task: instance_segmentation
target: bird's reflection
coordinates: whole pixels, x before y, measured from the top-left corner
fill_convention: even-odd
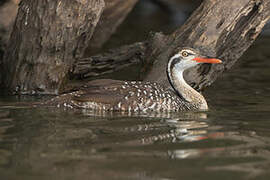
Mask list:
[[[98,164],[102,171],[107,171],[101,168],[110,161],[114,161],[120,164],[124,164],[125,159],[133,160],[138,158],[142,161],[166,160],[167,165],[171,163],[171,159],[184,160],[191,160],[206,157],[210,159],[223,157],[230,158],[257,156],[256,151],[250,150],[256,147],[265,147],[265,139],[261,139],[254,133],[245,134],[237,129],[230,128],[229,131],[224,129],[224,125],[212,121],[208,116],[209,112],[198,112],[154,114],[140,114],[132,115],[117,113],[105,113],[100,116],[92,113],[79,112],[75,112],[53,109],[16,109],[9,112],[0,111],[0,140],[3,144],[0,147],[0,171],[7,163],[14,167],[19,163],[23,165],[29,164],[33,167],[44,166],[43,161],[47,162],[46,166],[41,170],[47,172],[51,172],[52,168],[65,167],[67,160],[79,162],[76,166],[94,170],[101,170],[95,165]],[[231,169],[231,166],[218,166],[209,170]],[[251,168],[260,163],[252,163],[249,168]],[[240,142],[242,142],[229,145],[225,143]],[[269,155],[265,151],[260,156]],[[222,142],[227,138],[228,142]],[[68,173],[70,169],[68,169],[64,173]],[[233,166],[241,167],[238,164]],[[22,116],[28,118],[21,119]]]
[[[207,114],[203,112],[188,112],[176,113],[168,111],[158,112],[151,111],[147,112],[142,112],[144,111],[139,112],[125,111],[95,111],[87,109],[82,109],[78,110],[74,109],[72,111],[76,112],[76,111],[81,113],[85,116],[94,117],[102,117],[106,118],[117,117],[145,117],[150,118],[148,117],[157,118],[167,118],[169,122],[171,120],[169,120],[170,118],[173,122],[175,120],[172,118],[178,118],[178,119],[182,118],[187,119],[196,119],[198,118],[205,119],[207,118]],[[70,108],[65,110],[69,110],[70,112]]]
[[[130,139],[121,143],[121,145],[135,146],[142,145],[149,145],[158,142],[166,141],[166,142],[197,141],[207,138],[207,131],[208,125],[206,120],[207,118],[207,114],[203,112],[196,113],[192,112],[187,113],[183,113],[179,114],[171,113],[162,113],[138,114],[130,116],[127,114],[116,114],[118,120],[122,115],[122,118],[129,117],[136,117],[136,123],[130,123],[129,125],[122,127],[117,127],[105,126],[99,127],[108,132],[113,133],[123,133],[136,134],[136,136],[129,135],[132,137]],[[112,117],[112,114],[103,114],[102,116],[108,117],[109,115],[112,118],[115,114]],[[94,114],[85,113],[83,115],[92,116]],[[137,120],[141,118],[141,122]],[[147,116],[147,122],[145,119]]]
[[[142,139],[142,143],[145,144],[153,143],[155,141],[159,141],[171,139],[171,142],[182,141],[196,141],[201,139],[207,134],[207,130],[206,129],[208,126],[207,122],[190,120],[181,118],[175,118],[173,119],[165,119],[160,122],[161,123],[169,128],[167,133],[162,134],[158,134],[158,135],[150,137],[146,137]],[[194,114],[194,116],[202,118],[206,118],[206,114],[199,113],[201,114]],[[156,126],[159,124],[157,123],[150,125],[152,126]]]

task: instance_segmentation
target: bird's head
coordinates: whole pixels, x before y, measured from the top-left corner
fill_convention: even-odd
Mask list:
[[[176,67],[178,71],[183,71],[187,69],[195,66],[201,63],[212,63],[210,64],[218,63],[222,63],[222,61],[218,59],[205,56],[201,55],[200,52],[194,49],[190,48],[182,48],[178,50],[177,53],[172,56],[169,60],[168,65],[168,69],[170,70]]]

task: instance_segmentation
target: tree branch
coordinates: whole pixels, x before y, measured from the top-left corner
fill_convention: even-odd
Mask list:
[[[136,59],[134,62],[141,60],[144,64],[143,72],[147,74],[144,80],[158,82],[169,87],[169,83],[166,74],[166,65],[169,58],[174,51],[179,47],[189,46],[200,49],[206,55],[218,57],[223,60],[223,64],[214,66],[203,64],[190,70],[185,73],[185,78],[196,90],[201,90],[215,81],[225,70],[230,69],[233,65],[255,40],[270,17],[270,2],[267,0],[241,0],[237,1],[231,0],[224,1],[220,0],[213,1],[209,0],[205,0],[197,10],[192,15],[183,26],[170,35],[166,36],[159,33],[151,35],[147,42],[147,46],[141,49],[137,48],[143,56],[139,58],[131,54],[128,48],[125,54],[122,54],[123,51],[119,49],[106,54],[105,57],[114,57],[116,54],[121,53],[122,65],[117,68],[125,67],[124,62],[127,61],[126,65],[130,64],[129,58]],[[77,75],[92,71],[96,65],[92,63],[89,67],[85,64],[83,70],[78,69],[75,71]],[[103,61],[103,55],[97,55],[94,61]],[[113,65],[109,62],[108,65],[102,64],[103,70]],[[90,74],[86,77],[97,76],[98,74]],[[128,46],[134,48],[136,44]],[[112,71],[103,71],[103,73]]]
[[[141,60],[144,64],[143,73],[148,75],[143,80],[158,82],[169,87],[169,84],[166,73],[166,65],[169,58],[172,53],[178,47],[188,46],[200,49],[206,55],[218,57],[223,60],[223,64],[212,66],[207,64],[203,64],[190,70],[185,73],[185,78],[196,90],[201,90],[215,81],[218,76],[222,74],[225,70],[230,69],[234,64],[254,41],[270,17],[270,2],[267,0],[242,0],[238,1],[230,0],[225,1],[219,0],[215,1],[205,0],[197,10],[192,15],[185,24],[171,35],[165,36],[160,33],[153,34],[147,41],[147,46],[141,49],[137,47],[138,53],[145,55],[137,59],[130,49],[137,46],[138,43],[129,46],[124,54],[121,48],[105,55],[104,58],[109,57],[114,57],[117,53],[121,54],[121,66],[118,66],[118,69],[123,68],[133,62],[137,62]],[[103,73],[89,73],[87,77],[97,76],[101,74],[112,72],[104,70],[108,67],[117,66],[116,61],[106,64],[102,64]],[[91,66],[84,66],[84,70],[76,69],[76,74],[82,74],[93,71],[96,67],[98,63],[94,64],[92,62]],[[103,55],[97,55],[95,61],[103,62]],[[128,61],[130,57],[133,61]],[[110,64],[115,62],[115,64]]]
[[[144,55],[146,48],[147,43],[143,42],[141,43],[137,43],[130,45],[124,46],[120,48],[112,50],[106,53],[89,57],[90,58],[83,58],[78,60],[75,64],[72,73],[73,77],[76,77],[82,79],[87,78],[91,78],[105,74],[114,72],[121,69],[134,64],[140,63],[143,61]]]
[[[156,81],[163,84],[169,84],[166,75],[166,66],[167,60],[172,52],[179,46],[188,46],[200,49],[208,55],[218,57],[223,60],[223,64],[214,66],[208,65],[203,65],[193,68],[185,74],[185,79],[194,87],[200,90],[214,82],[218,76],[222,74],[225,70],[230,69],[232,66],[254,41],[270,17],[270,2],[267,0],[241,0],[237,1],[231,0],[224,1],[220,0],[213,1],[209,0],[205,0],[197,10],[192,15],[184,25],[167,38],[165,39],[166,45],[161,47],[157,44],[153,51],[145,55],[148,57],[157,57],[155,58],[150,58],[151,60],[147,65],[155,60],[156,61],[152,69],[145,79],[151,81]]]

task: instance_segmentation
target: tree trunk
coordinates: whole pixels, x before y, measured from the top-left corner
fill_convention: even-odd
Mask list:
[[[166,73],[166,65],[169,58],[173,51],[178,47],[188,46],[200,49],[206,55],[218,57],[223,60],[223,64],[212,66],[207,64],[203,64],[190,70],[185,73],[185,79],[196,89],[201,90],[205,87],[210,85],[220,75],[226,70],[231,68],[232,66],[254,41],[270,17],[270,0],[225,0],[205,0],[197,10],[192,15],[183,26],[170,35],[166,36],[159,33],[152,35],[150,39],[141,44],[137,43],[126,47],[130,47],[139,49],[142,44],[145,46],[139,53],[144,55],[144,57],[134,54],[131,58],[128,50],[125,55],[120,56],[124,59],[132,58],[134,63],[142,59],[145,65],[143,72],[149,72],[145,78],[146,81],[154,81],[169,86]],[[95,64],[91,63],[91,57],[88,66],[85,60],[83,70],[79,69],[80,66],[75,67],[74,71],[77,75],[86,73],[88,68],[93,69],[104,59],[103,55],[99,55],[95,58]],[[117,58],[118,52],[121,52],[121,48],[118,50],[113,50],[110,54],[106,53],[105,57]],[[112,66],[111,62],[108,66],[103,64],[103,73],[106,72],[106,68]],[[123,62],[118,68],[125,67]],[[98,75],[92,73],[93,76]]]
[[[44,1],[40,0],[23,0],[20,6],[19,12],[5,57],[3,73],[5,82],[11,90],[19,89],[28,92],[32,90],[38,90],[47,93],[56,93],[60,86],[65,86],[65,79],[68,73],[72,76],[76,76],[82,78],[90,78],[122,68],[134,63],[143,62],[144,66],[143,73],[149,72],[144,80],[158,82],[165,85],[169,85],[166,74],[166,65],[169,58],[173,51],[178,47],[189,46],[200,49],[207,55],[212,56],[216,56],[223,60],[223,64],[214,66],[208,65],[202,65],[192,69],[185,74],[185,79],[194,87],[200,90],[209,85],[225,70],[230,68],[253,42],[261,31],[263,27],[270,17],[270,2],[267,0],[241,0],[237,1],[231,0],[224,1],[220,0],[205,0],[184,25],[172,34],[167,36],[160,33],[153,34],[149,39],[144,42],[131,45],[116,49],[104,54],[98,55],[88,58],[81,58],[86,45],[89,41],[94,30],[104,5],[103,0],[72,0],[68,4],[61,0],[48,0]],[[100,28],[94,36],[97,41],[102,34],[102,27],[108,26],[104,23],[100,22]],[[111,27],[116,27],[118,23],[114,23]],[[107,19],[109,16],[110,12],[108,7]],[[71,65],[73,65],[71,73],[69,72]]]
[[[65,81],[72,65],[77,58],[81,58],[91,38],[97,23],[104,7],[104,0],[98,0],[22,0],[19,7],[18,13],[10,40],[9,40],[3,63],[2,75],[4,84],[12,91],[20,91],[24,93],[34,92],[43,93],[50,93],[57,94],[60,87],[65,85]]]
[[[224,1],[220,0],[215,1],[209,0],[205,0],[184,25],[174,33],[167,38],[165,47],[160,47],[158,43],[153,51],[146,56],[155,57],[157,60],[151,71],[146,78],[146,80],[157,81],[161,83],[168,84],[168,82],[165,72],[166,64],[170,54],[176,47],[183,46],[190,46],[200,49],[208,55],[218,57],[223,60],[224,64],[212,66],[205,64],[194,68],[187,72],[185,75],[186,80],[194,87],[200,90],[214,82],[219,75],[225,70],[230,69],[233,65],[254,41],[270,17],[270,1],[266,0],[238,0],[240,1],[228,0]],[[157,70],[158,67],[163,67],[163,74],[161,75],[160,70]],[[155,52],[163,50],[168,49],[159,53]]]

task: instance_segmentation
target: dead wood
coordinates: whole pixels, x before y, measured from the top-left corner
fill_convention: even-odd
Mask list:
[[[144,57],[144,53],[146,49],[146,43],[135,43],[135,44],[124,46],[115,50],[112,50],[106,53],[99,55],[92,56],[88,58],[83,58],[78,60],[74,65],[74,69],[71,74],[75,77],[80,79],[91,78],[105,74],[114,72],[124,68],[131,65],[140,63],[142,62]]]
[[[179,47],[188,46],[200,49],[205,55],[218,57],[223,60],[223,64],[214,66],[208,65],[201,65],[188,71],[185,75],[185,79],[194,87],[200,90],[214,82],[225,70],[230,69],[233,65],[254,41],[270,17],[270,2],[267,0],[229,0],[225,1],[221,0],[205,0],[200,6],[192,15],[183,26],[170,35],[164,35],[160,33],[153,34],[144,42],[122,47],[105,53],[87,58],[81,58],[87,43],[89,43],[99,18],[104,5],[101,0],[97,1],[92,0],[84,1],[74,1],[71,10],[65,1],[58,0],[56,1],[49,0],[45,1],[37,0],[23,0],[20,6],[19,12],[8,47],[2,72],[5,76],[4,81],[12,91],[18,88],[24,92],[28,92],[31,90],[39,90],[48,93],[57,93],[61,86],[65,86],[69,77],[92,78],[101,75],[105,73],[109,73],[139,62],[144,63],[143,74],[147,74],[144,80],[158,82],[165,85],[169,85],[166,74],[166,64],[171,54]],[[49,11],[34,8],[42,5],[47,8],[54,7],[53,12],[60,13],[55,15]],[[92,39],[94,43],[101,34],[103,28],[100,28],[95,36],[96,40]],[[100,27],[110,26],[105,21],[100,23]],[[116,27],[120,23],[115,23],[111,27]],[[78,20],[78,17],[85,17],[87,21],[82,18]],[[125,10],[123,17],[129,12]],[[74,7],[76,9],[81,11],[74,11]],[[49,7],[45,4],[52,4]],[[111,35],[103,38],[107,39]],[[57,19],[52,22],[51,19]]]
[[[144,64],[143,72],[148,74],[144,79],[147,81],[154,81],[169,86],[166,74],[166,64],[171,54],[178,47],[188,46],[200,49],[205,55],[217,57],[223,60],[223,64],[214,66],[203,64],[188,71],[185,75],[185,79],[196,89],[201,90],[215,81],[217,77],[221,75],[225,70],[230,69],[233,65],[255,40],[270,17],[270,2],[267,0],[238,0],[240,1],[229,0],[225,1],[221,0],[211,1],[213,0],[205,0],[200,6],[192,15],[183,26],[176,30],[173,34],[165,36],[160,33],[154,34],[144,43],[145,47],[140,49],[141,44],[139,43],[125,47],[126,53],[122,54],[123,48],[117,49],[103,55],[94,56],[95,63],[91,63],[91,58],[88,58],[88,65],[83,59],[77,62],[84,61],[83,68],[78,68],[81,66],[76,66],[74,72],[77,76],[81,74],[83,76],[89,78],[89,77],[98,76],[98,73],[89,73],[108,57],[112,59],[117,59],[119,53],[121,56],[121,66],[118,66],[118,69],[126,67],[123,59],[126,59],[126,66],[141,60]],[[117,61],[111,61],[110,63],[102,65],[102,74],[112,71],[106,71],[106,67],[112,67],[114,62],[117,67]],[[133,54],[132,48],[134,48],[140,51]],[[136,56],[139,53],[145,56]],[[132,61],[127,60],[132,58]]]
[[[210,0],[205,0],[197,10],[192,15],[183,26],[163,40],[166,41],[166,45],[161,46],[157,43],[151,52],[145,56],[150,57],[148,63],[152,63],[155,62],[150,72],[144,80],[155,81],[164,84],[168,84],[167,76],[165,71],[167,60],[172,52],[178,47],[188,46],[200,49],[208,55],[218,57],[223,60],[223,64],[214,66],[208,65],[201,65],[192,69],[185,74],[185,79],[194,87],[200,90],[208,86],[215,81],[217,77],[221,75],[226,70],[231,68],[232,66],[241,56],[255,40],[270,17],[270,1],[266,0],[241,0],[237,1],[231,0],[218,0],[214,1]],[[158,68],[162,66],[162,70]]]
[[[76,59],[82,57],[85,49],[89,43],[104,7],[104,0],[72,0],[68,1],[62,0],[22,0],[20,4],[17,16],[9,42],[4,56],[3,67],[1,70],[5,86],[12,91],[20,91],[24,93],[38,92],[39,93],[51,93],[56,94],[61,87],[64,86],[70,68]]]

